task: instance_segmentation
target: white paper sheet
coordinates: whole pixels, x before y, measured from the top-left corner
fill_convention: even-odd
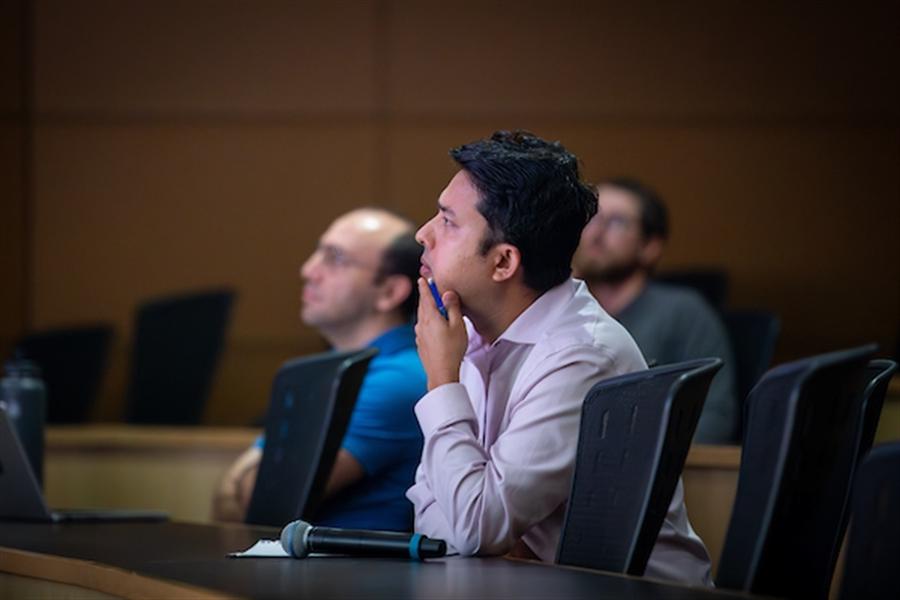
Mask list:
[[[283,558],[291,556],[284,551],[279,540],[260,539],[252,546],[246,550],[237,552],[229,553],[228,557],[241,558],[260,557]]]

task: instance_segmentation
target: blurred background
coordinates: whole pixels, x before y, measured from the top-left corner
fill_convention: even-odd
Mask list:
[[[446,150],[501,128],[524,128],[560,141],[581,158],[587,180],[628,173],[655,186],[670,206],[673,232],[662,268],[716,267],[728,272],[730,307],[771,309],[783,320],[775,362],[875,340],[887,356],[897,351],[900,317],[900,3],[866,2],[834,7],[818,3],[691,1],[661,5],[655,2],[497,1],[424,2],[396,0],[333,2],[175,0],[1,0],[0,17],[0,357],[24,331],[108,321],[117,331],[93,420],[121,419],[136,306],[152,297],[225,286],[237,291],[230,327],[203,421],[209,424],[248,424],[264,412],[273,375],[285,358],[323,349],[322,340],[299,322],[299,268],[332,218],[358,205],[378,204],[425,221],[454,169]]]

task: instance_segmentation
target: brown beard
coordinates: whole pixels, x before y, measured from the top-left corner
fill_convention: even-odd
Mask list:
[[[598,268],[584,271],[580,274],[584,280],[608,284],[617,284],[626,280],[642,268],[639,261],[635,260],[625,264],[615,265],[603,268]]]

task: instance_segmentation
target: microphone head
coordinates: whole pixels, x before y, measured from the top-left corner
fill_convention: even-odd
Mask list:
[[[286,553],[296,558],[303,558],[307,556],[309,552],[306,542],[306,534],[313,525],[301,520],[296,520],[287,524],[283,529],[281,533],[280,540],[282,547]]]

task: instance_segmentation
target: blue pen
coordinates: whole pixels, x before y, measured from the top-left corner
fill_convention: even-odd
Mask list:
[[[446,319],[448,319],[448,314],[437,288],[436,284],[434,283],[433,278],[428,278],[427,281],[430,290],[436,304],[438,310],[442,316]]]

